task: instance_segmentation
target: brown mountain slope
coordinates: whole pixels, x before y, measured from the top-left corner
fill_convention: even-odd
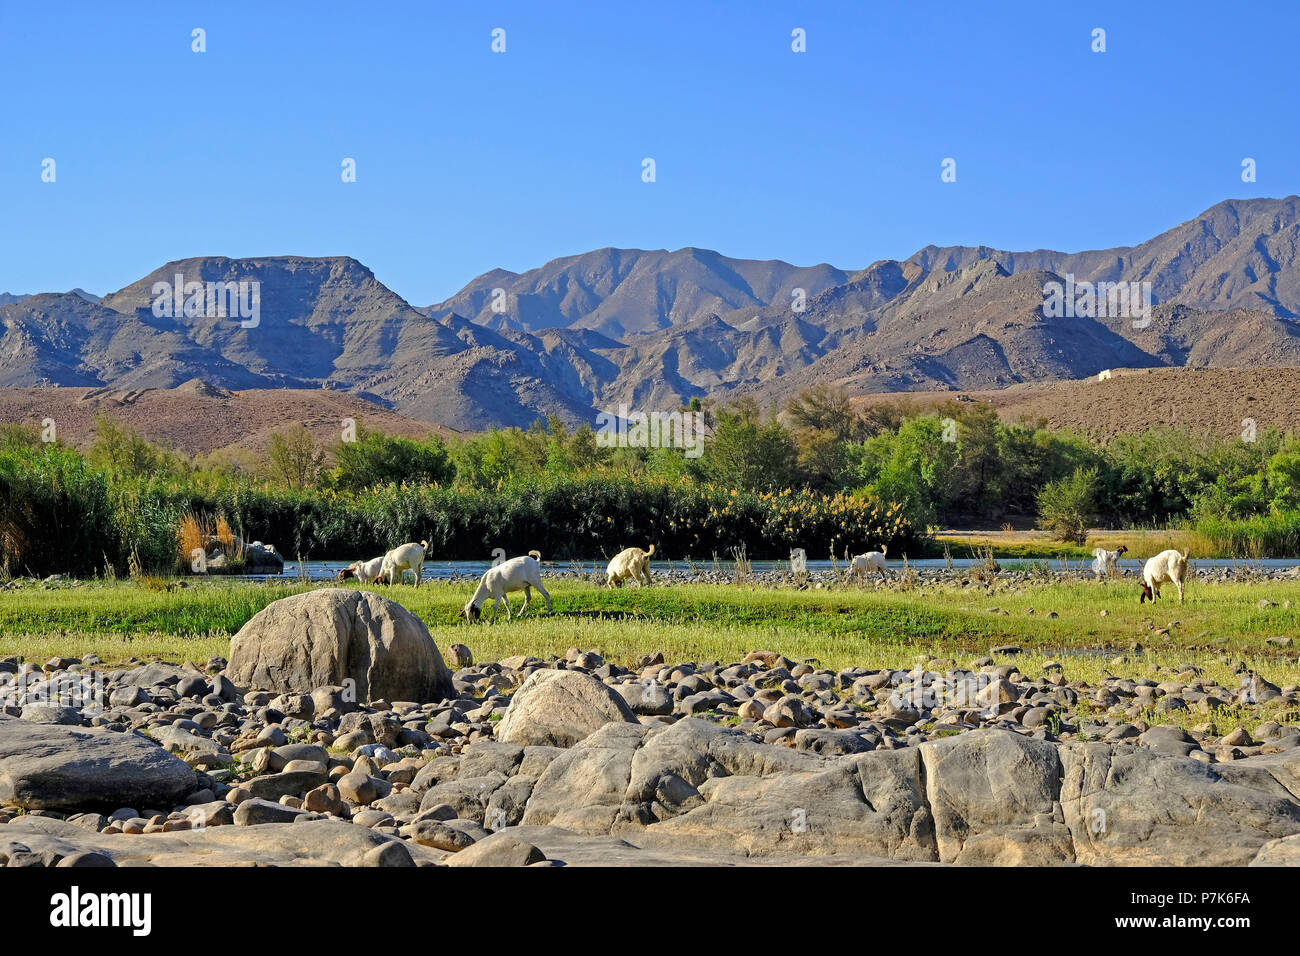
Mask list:
[[[327,390],[267,389],[232,391],[193,381],[172,389],[123,390],[100,388],[0,388],[0,424],[25,423],[39,427],[47,417],[55,422],[58,439],[84,449],[92,441],[95,414],[101,412],[136,429],[151,441],[187,454],[206,453],[225,448],[243,448],[262,455],[268,449],[271,434],[294,422],[304,424],[320,442],[331,443],[339,439],[345,417],[388,433],[420,438],[433,433],[448,437],[456,434],[453,430],[404,417],[349,394]]]
[[[659,330],[741,308],[765,306],[775,301],[791,302],[791,291],[798,286],[813,294],[846,281],[845,273],[825,264],[802,268],[777,260],[737,260],[709,250],[686,248],[674,251],[606,248],[575,256],[564,257],[519,275],[495,270],[475,279],[455,296],[430,309],[452,311],[489,327],[534,330],[556,327],[592,329],[612,337]],[[503,289],[505,312],[495,312],[493,289]]]
[[[476,326],[453,314],[432,318],[418,311],[377,281],[370,270],[351,258],[272,257],[265,259],[202,258],[173,262],[105,299],[105,304],[161,330],[199,342],[227,361],[255,374],[259,383],[296,387],[324,385],[364,396],[409,416],[470,428],[494,424],[526,425],[555,411],[571,420],[588,417],[591,397],[552,384],[572,371],[564,359],[555,360],[533,337]],[[257,326],[247,328],[237,319],[215,316],[155,318],[152,312],[154,282],[173,282],[178,273],[188,281],[254,281],[261,284],[261,316]],[[240,387],[246,384],[218,374],[209,378],[222,386]]]
[[[1279,199],[1224,200],[1190,220],[1136,246],[1071,253],[1042,250],[1030,252],[1007,252],[984,247],[924,247],[905,262],[927,271],[961,269],[977,261],[994,260],[1009,272],[1037,270],[1074,274],[1081,281],[1150,281],[1156,301],[1216,311],[1236,307],[1264,309],[1288,317],[1300,317],[1300,197],[1292,196]]]
[[[959,394],[994,405],[1005,422],[1044,423],[1053,428],[1069,428],[1103,439],[1126,433],[1140,433],[1150,427],[1176,426],[1230,438],[1242,436],[1245,419],[1253,419],[1259,433],[1270,427],[1300,435],[1300,367],[1260,369],[1171,369],[1111,370],[1111,378],[1018,385],[1008,389],[953,392],[915,392],[905,395],[878,393],[860,396],[853,400],[859,407],[901,401],[914,402],[924,410],[954,399]]]

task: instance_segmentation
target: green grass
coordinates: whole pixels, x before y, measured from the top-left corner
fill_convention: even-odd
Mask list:
[[[963,588],[950,583],[905,591],[875,587],[800,591],[704,584],[609,590],[569,579],[550,586],[557,613],[549,617],[537,596],[528,617],[507,624],[502,613],[494,626],[463,624],[459,610],[471,592],[468,582],[377,588],[423,618],[439,646],[466,642],[480,660],[522,654],[562,654],[571,646],[600,650],[610,660],[626,664],[657,649],[669,660],[736,660],[757,647],[774,650],[796,659],[815,658],[827,667],[911,665],[919,657],[951,657],[963,662],[1002,643],[1024,646],[1023,667],[1037,666],[1050,657],[1061,658],[1071,679],[1099,675],[1107,660],[1139,641],[1148,652],[1129,669],[1136,675],[1151,661],[1219,666],[1224,658],[1256,664],[1275,683],[1297,682],[1296,651],[1267,644],[1268,637],[1300,634],[1300,582],[1245,584],[1189,584],[1187,604],[1170,600],[1139,606],[1133,583],[1081,581]],[[95,652],[108,662],[132,657],[199,660],[228,654],[230,636],[260,609],[275,600],[308,589],[300,584],[263,584],[230,580],[200,580],[167,590],[149,590],[130,581],[48,589],[31,587],[0,592],[0,654],[19,654],[31,660]],[[1279,606],[1259,609],[1263,597]]]
[[[1010,536],[1005,537],[995,532],[984,536],[966,536],[958,537],[939,535],[930,541],[921,557],[942,558],[947,544],[953,559],[981,558],[983,549],[990,548],[997,559],[1049,559],[1092,560],[1091,550],[1083,546],[1041,538],[1030,540],[1018,540]]]

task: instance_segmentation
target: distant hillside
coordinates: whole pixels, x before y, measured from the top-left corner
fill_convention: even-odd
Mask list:
[[[343,419],[351,418],[365,426],[408,437],[453,436],[452,430],[406,418],[351,395],[322,389],[306,390],[289,389],[230,391],[195,379],[174,389],[117,390],[102,388],[0,388],[0,423],[25,423],[39,426],[47,417],[55,422],[59,439],[85,449],[93,439],[94,416],[99,412],[128,425],[155,443],[190,455],[240,447],[262,455],[268,449],[271,434],[294,422],[305,425],[319,441],[329,444],[340,439]]]
[[[620,403],[668,409],[697,397],[724,401],[741,394],[776,403],[811,384],[836,383],[857,392],[976,389],[1085,377],[1105,368],[1260,368],[1300,366],[1300,198],[1282,199],[1228,200],[1138,246],[1072,253],[927,246],[904,260],[884,260],[859,270],[729,258],[707,250],[600,250],[556,260],[521,274],[493,269],[444,302],[418,310],[383,285],[365,265],[347,257],[196,258],[172,262],[101,300],[78,292],[13,297],[0,307],[0,385],[169,389],[195,377],[227,389],[328,389],[351,393],[408,417],[464,429],[527,424],[550,413],[576,424]],[[1043,285],[1069,277],[1078,282],[1150,282],[1154,306],[1149,326],[1135,327],[1130,317],[1045,317]],[[154,315],[154,288],[180,274],[186,282],[255,282],[261,292],[256,327],[214,313]]]
[[[0,294],[0,306],[21,302],[32,297],[30,294],[14,294],[5,292]],[[100,297],[79,288],[73,288],[70,293],[78,296],[92,303],[99,303]]]
[[[1123,434],[1141,433],[1152,427],[1177,427],[1239,441],[1246,429],[1242,422],[1252,419],[1259,434],[1269,427],[1300,436],[1300,367],[1260,369],[1115,369],[1109,378],[1018,385],[1008,389],[953,392],[876,393],[857,397],[854,401],[860,407],[906,400],[927,411],[958,396],[993,403],[1004,422],[1045,423],[1055,429],[1070,429],[1104,440]]]

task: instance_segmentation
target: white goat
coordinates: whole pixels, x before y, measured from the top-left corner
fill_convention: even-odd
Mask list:
[[[364,584],[370,584],[377,580],[383,572],[384,557],[381,556],[367,561],[356,561],[339,571],[338,578],[341,582],[349,578],[354,578]]]
[[[874,571],[880,574],[883,579],[888,579],[886,563],[887,545],[882,545],[882,549],[878,551],[873,551],[854,556],[850,564],[850,571],[856,580],[861,581],[869,572]]]
[[[553,610],[549,595],[542,583],[539,562],[541,555],[537,550],[532,550],[525,556],[516,557],[489,568],[482,576],[474,594],[464,607],[463,613],[470,623],[480,620],[482,603],[490,597],[494,602],[491,621],[495,621],[498,605],[504,602],[508,621],[512,620],[511,609],[505,594],[523,589],[524,599],[520,612],[521,616],[528,609],[531,597],[531,588],[535,586],[545,599],[548,613]]]
[[[648,551],[635,547],[627,548],[615,556],[609,563],[607,570],[607,587],[621,586],[622,581],[631,577],[646,586],[650,586],[649,558],[655,553],[655,547],[652,543]]]
[[[1143,571],[1142,593],[1139,604],[1150,598],[1153,602],[1159,598],[1160,586],[1167,582],[1173,582],[1179,594],[1179,602],[1183,603],[1187,569],[1187,553],[1171,549],[1159,553],[1146,561]]]
[[[391,550],[385,554],[382,560],[380,576],[386,577],[389,585],[393,585],[398,577],[403,575],[406,570],[414,572],[416,587],[420,585],[422,573],[422,565],[427,547],[427,540],[417,543],[408,543]]]
[[[1094,557],[1093,570],[1099,578],[1117,576],[1119,572],[1118,563],[1120,558],[1127,550],[1126,546],[1121,545],[1118,549],[1111,551],[1100,548],[1093,550]]]

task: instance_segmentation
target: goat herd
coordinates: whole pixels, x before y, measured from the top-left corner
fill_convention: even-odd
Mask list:
[[[545,600],[548,612],[552,611],[551,599],[541,579],[540,552],[532,549],[527,555],[512,558],[493,565],[483,574],[473,595],[463,608],[463,614],[468,621],[475,622],[481,618],[483,603],[490,598],[494,601],[491,620],[495,620],[498,606],[504,604],[508,620],[512,620],[512,613],[506,594],[522,590],[525,597],[519,613],[524,613],[530,605],[532,588],[536,588]],[[366,584],[382,581],[392,587],[408,570],[414,574],[416,586],[420,584],[428,542],[408,543],[391,550],[381,557],[365,561],[355,561],[337,574],[340,581],[352,578]],[[655,550],[653,543],[648,550],[633,547],[623,550],[608,563],[606,584],[610,587],[620,586],[624,580],[633,579],[645,587],[651,583],[649,561]]]
[[[495,620],[498,606],[504,603],[508,621],[513,617],[506,594],[522,590],[524,594],[520,615],[528,609],[531,599],[531,589],[536,588],[545,600],[548,612],[552,611],[551,598],[542,582],[539,551],[533,549],[525,555],[501,561],[484,572],[474,593],[462,610],[467,622],[480,621],[483,603],[490,598],[493,602],[491,621]],[[402,544],[382,556],[368,561],[356,561],[339,571],[338,580],[355,579],[366,585],[382,580],[391,587],[409,571],[414,574],[416,586],[420,584],[428,541]],[[1161,585],[1172,582],[1177,590],[1180,603],[1184,600],[1188,554],[1170,548],[1148,559],[1143,567],[1140,602],[1159,599]],[[651,583],[649,562],[655,551],[653,543],[647,551],[633,546],[618,553],[607,565],[606,587],[615,587],[630,579],[645,587]],[[850,577],[861,583],[869,573],[877,573],[887,581],[886,546],[852,557],[849,566]],[[1111,577],[1119,573],[1118,561],[1128,548],[1121,546],[1115,550],[1095,549],[1093,569],[1099,576]],[[806,551],[800,547],[791,551],[792,568],[802,571],[806,566]]]
[[[1184,601],[1188,556],[1187,552],[1167,549],[1145,561],[1142,573],[1140,604],[1148,600],[1154,601],[1160,597],[1160,587],[1166,583],[1173,583],[1177,590],[1180,603]],[[886,561],[887,545],[878,550],[854,556],[848,568],[854,580],[861,581],[868,573],[878,573],[884,579],[888,579]],[[1119,558],[1128,551],[1122,544],[1117,550],[1094,549],[1093,571],[1100,577],[1119,576]],[[806,566],[806,552],[801,547],[791,551],[792,566],[801,569]]]
[[[1180,552],[1174,549],[1168,549],[1148,559],[1143,566],[1141,588],[1140,604],[1148,600],[1154,601],[1159,598],[1161,585],[1172,582],[1177,590],[1180,604],[1184,601],[1188,555],[1186,551]],[[1122,545],[1114,551],[1099,548],[1094,550],[1093,570],[1100,577],[1116,576],[1119,572],[1118,561],[1128,549]]]

